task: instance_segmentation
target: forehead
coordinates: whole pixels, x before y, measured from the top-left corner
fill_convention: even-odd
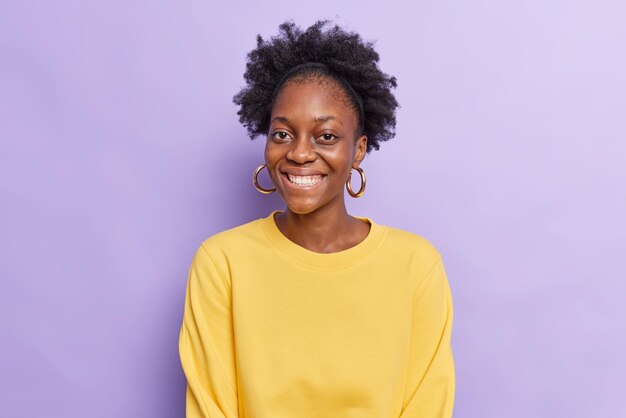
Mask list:
[[[356,123],[356,117],[355,112],[351,105],[346,93],[343,89],[336,81],[327,79],[308,79],[306,80],[288,81],[282,87],[272,107],[272,117],[279,116],[293,117],[298,116],[303,118],[312,119],[320,115],[327,115],[331,114],[341,119],[345,122]]]

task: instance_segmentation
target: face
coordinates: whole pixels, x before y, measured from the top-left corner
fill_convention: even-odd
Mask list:
[[[273,183],[291,211],[300,214],[307,214],[325,207],[345,208],[344,199],[345,184],[351,169],[358,167],[365,156],[367,139],[364,135],[357,137],[357,115],[347,100],[345,94],[334,81],[327,80],[287,81],[275,101],[271,114],[269,131],[265,149],[265,158]]]

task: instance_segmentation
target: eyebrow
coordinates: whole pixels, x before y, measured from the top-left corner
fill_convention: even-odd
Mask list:
[[[335,120],[341,124],[342,125],[343,125],[342,121],[338,118],[332,115],[322,115],[320,116],[316,116],[314,119],[315,122],[324,122],[330,120]],[[286,123],[289,122],[289,118],[282,116],[277,116],[272,119],[272,121],[277,121]]]

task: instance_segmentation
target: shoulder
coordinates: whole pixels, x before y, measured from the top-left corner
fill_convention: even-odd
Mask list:
[[[192,260],[192,269],[200,272],[209,271],[216,271],[220,277],[228,277],[230,269],[230,264],[229,260],[236,254],[243,254],[250,253],[254,242],[258,242],[260,238],[258,223],[259,219],[222,231],[203,239],[196,247]]]
[[[388,259],[393,260],[393,263],[404,263],[411,272],[412,277],[416,278],[415,287],[421,289],[445,289],[448,285],[442,255],[436,246],[427,238],[419,234],[393,227],[385,226],[386,232],[386,247],[385,251]]]
[[[426,257],[435,259],[441,257],[441,254],[434,244],[427,238],[419,234],[409,231],[389,226],[383,225],[386,231],[386,238],[387,244],[393,247],[397,250],[404,251],[408,251],[421,254]]]
[[[381,225],[385,230],[385,238],[383,242],[383,253],[391,260],[398,262],[401,260],[412,268],[420,272],[424,272],[441,260],[442,256],[437,247],[425,236],[409,231],[385,225]]]
[[[208,237],[203,240],[200,245],[205,251],[214,256],[236,250],[240,251],[245,250],[247,246],[253,245],[254,243],[259,241],[261,237],[259,225],[260,219],[256,219],[229,229],[224,230]]]

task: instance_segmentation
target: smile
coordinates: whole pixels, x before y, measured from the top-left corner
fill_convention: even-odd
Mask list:
[[[323,179],[327,176],[323,175],[301,176],[293,175],[288,173],[284,173],[285,177],[289,180],[289,183],[296,186],[300,188],[309,188],[315,186],[324,180]]]

